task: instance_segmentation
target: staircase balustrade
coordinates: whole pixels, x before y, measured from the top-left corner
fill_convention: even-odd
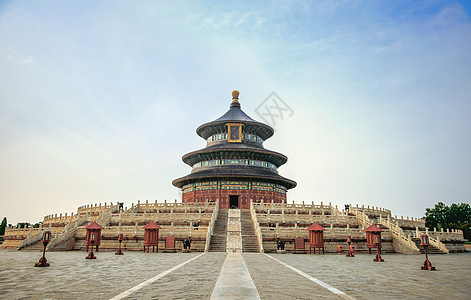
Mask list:
[[[32,227],[29,231],[27,236],[18,247],[17,250],[20,250],[29,246],[41,240],[43,235],[43,231],[42,228],[39,228],[38,232],[32,234],[34,230]]]
[[[212,235],[214,230],[214,225],[217,219],[219,211],[219,200],[218,202],[217,200],[216,205],[212,214],[211,221],[210,221],[206,236],[205,252],[207,252],[209,251],[209,247],[211,240]]]
[[[255,234],[257,238],[259,248],[259,252],[262,253],[264,252],[263,245],[263,238],[259,224],[252,200],[249,201],[251,201],[250,206],[250,211],[254,227]]]
[[[449,254],[449,250],[446,248],[445,244],[440,241],[440,237],[438,236],[437,235],[437,239],[435,239],[429,236],[429,241],[430,245],[431,245],[448,254]]]

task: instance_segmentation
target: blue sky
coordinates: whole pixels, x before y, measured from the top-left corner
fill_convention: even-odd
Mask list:
[[[426,208],[438,202],[470,202],[471,190],[471,43],[470,4],[465,1],[300,1],[229,2],[217,3],[195,1],[1,1],[0,10],[0,217],[7,216],[10,223],[40,221],[45,214],[75,211],[82,204],[122,201],[128,205],[138,200],[179,200],[180,194],[170,181],[191,172],[181,160],[181,155],[206,145],[194,132],[197,127],[222,115],[229,107],[232,89],[239,89],[241,106],[248,115],[260,120],[254,109],[274,90],[295,113],[276,123],[276,135],[265,143],[265,147],[286,154],[289,162],[279,169],[280,174],[298,182],[298,187],[288,193],[289,201],[328,202],[342,206],[346,203],[372,205],[388,208],[398,215],[422,217]]]

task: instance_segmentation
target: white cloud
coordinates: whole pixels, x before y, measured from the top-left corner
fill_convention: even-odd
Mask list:
[[[24,62],[22,63],[27,64],[33,64],[33,58],[34,57],[30,56],[22,61]]]

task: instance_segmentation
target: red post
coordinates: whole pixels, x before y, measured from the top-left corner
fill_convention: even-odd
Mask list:
[[[349,249],[347,254],[346,257],[354,257],[354,246],[350,244],[352,243],[351,236],[347,236],[347,241]]]
[[[122,251],[121,246],[123,239],[123,234],[119,234],[118,239],[119,243],[119,247],[116,253],[114,254],[117,255],[123,255],[124,253]]]
[[[158,245],[159,229],[163,228],[161,227],[151,220],[148,224],[143,227],[144,230],[145,228],[144,239],[144,252],[146,252],[146,249],[148,254],[150,247],[152,247],[152,252],[155,252],[155,247],[157,247],[157,253],[158,251]]]
[[[311,250],[313,247],[314,251],[313,251],[315,255],[315,248],[318,248],[319,255],[321,251],[322,248],[322,252],[324,255],[324,244],[323,231],[325,230],[323,227],[316,223],[315,223],[310,226],[310,227],[305,230],[309,230],[309,251],[311,255]]]
[[[43,244],[43,254],[38,263],[35,264],[35,267],[47,267],[51,265],[48,262],[47,264],[47,260],[45,257],[45,253],[47,245],[50,241],[51,237],[51,232],[49,231],[45,231],[43,234],[43,240],[42,238]]]
[[[420,237],[421,241],[420,245],[422,245],[423,246],[425,251],[426,259],[424,263],[421,267],[422,270],[436,270],[436,268],[432,266],[431,262],[428,259],[428,254],[429,238],[426,234],[422,234]]]
[[[374,235],[374,241],[377,248],[377,254],[374,260],[374,261],[379,262],[384,262],[384,259],[381,258],[381,237],[380,233]]]

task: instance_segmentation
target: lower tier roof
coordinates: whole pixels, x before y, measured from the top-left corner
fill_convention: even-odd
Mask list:
[[[229,167],[218,167],[205,169],[174,180],[172,184],[177,187],[182,188],[186,184],[197,182],[203,180],[219,180],[223,178],[238,178],[260,180],[279,184],[284,186],[288,189],[296,187],[297,183],[294,181],[281,176],[270,170],[265,170],[262,168],[254,168],[236,167],[233,166]]]

